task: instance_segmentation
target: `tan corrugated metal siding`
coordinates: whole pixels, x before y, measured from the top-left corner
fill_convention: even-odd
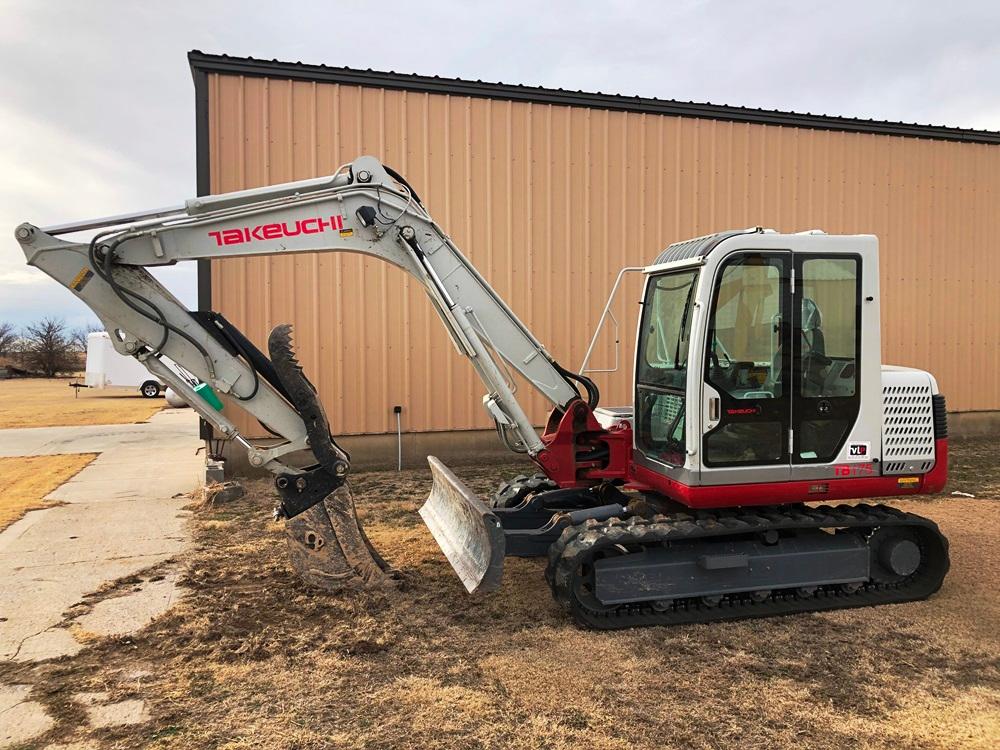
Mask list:
[[[211,192],[222,192],[327,174],[360,154],[373,154],[405,175],[438,221],[552,353],[567,367],[578,367],[618,268],[647,263],[672,241],[729,228],[762,225],[788,232],[820,227],[830,233],[875,233],[881,238],[883,359],[934,372],[952,410],[1000,410],[1000,146],[796,128],[267,78],[210,73],[208,79]],[[261,346],[275,323],[293,322],[301,361],[318,387],[337,433],[377,433],[395,430],[392,406],[403,404],[405,430],[418,431],[489,428],[474,371],[455,352],[417,284],[379,261],[329,254],[265,259],[236,259],[213,263],[213,305]],[[619,373],[598,376],[606,405],[630,403],[631,362],[639,282],[631,282],[616,307],[622,342]],[[525,386],[520,391],[533,419],[544,420],[545,403]],[[612,336],[606,331],[592,365],[607,366],[613,361]]]

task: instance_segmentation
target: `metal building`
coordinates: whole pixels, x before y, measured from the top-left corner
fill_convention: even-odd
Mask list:
[[[819,228],[831,233],[874,233],[880,238],[884,361],[927,369],[936,376],[960,430],[995,429],[1000,409],[1000,133],[639,98],[190,53],[189,58],[196,88],[198,193],[223,192],[328,174],[360,154],[373,154],[407,177],[434,216],[549,350],[568,366],[579,366],[619,268],[647,264],[669,243],[723,229],[763,225],[787,232]],[[400,404],[413,455],[429,450],[455,454],[495,442],[473,371],[455,352],[420,288],[397,269],[361,257],[330,254],[215,261],[199,268],[199,304],[222,312],[261,346],[273,324],[292,322],[305,371],[319,388],[336,433],[363,436],[347,445],[395,458],[387,435],[396,431],[393,407]],[[618,371],[596,375],[607,405],[629,403],[638,286],[638,280],[627,283],[614,308],[621,346],[611,325],[602,332],[590,366]],[[544,403],[526,387],[521,390],[533,419],[544,422]],[[261,428],[239,418],[243,433],[263,437]]]

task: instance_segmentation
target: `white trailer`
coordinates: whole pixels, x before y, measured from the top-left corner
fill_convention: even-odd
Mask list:
[[[120,387],[137,388],[145,398],[157,398],[165,388],[165,384],[153,377],[143,364],[132,357],[119,354],[114,348],[109,335],[106,331],[89,333],[87,341],[87,351],[85,383],[88,387],[100,389],[111,387]]]

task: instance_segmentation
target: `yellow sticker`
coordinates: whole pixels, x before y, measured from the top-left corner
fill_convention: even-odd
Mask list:
[[[70,283],[70,288],[78,292],[80,292],[94,275],[92,270],[84,266],[77,274]]]
[[[910,487],[918,485],[920,481],[920,477],[899,477],[897,481],[898,486],[905,487]]]
[[[353,236],[353,229],[349,228],[339,230],[339,235],[342,237],[349,237]]]

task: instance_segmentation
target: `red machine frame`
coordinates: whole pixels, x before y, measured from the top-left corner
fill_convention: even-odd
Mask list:
[[[625,489],[656,493],[695,509],[706,509],[851,499],[863,499],[932,493],[940,491],[947,482],[948,438],[936,438],[935,443],[935,464],[928,473],[896,476],[871,475],[863,476],[848,475],[816,480],[797,480],[729,485],[690,486],[635,463],[633,459],[633,431],[628,421],[618,422],[609,429],[603,428],[586,402],[577,401],[563,414],[553,409],[542,438],[546,447],[533,458],[547,476],[563,488],[584,487],[608,481],[623,482]],[[607,456],[596,459],[578,458],[602,449],[607,449]],[[843,465],[846,471],[856,472],[857,465]]]

